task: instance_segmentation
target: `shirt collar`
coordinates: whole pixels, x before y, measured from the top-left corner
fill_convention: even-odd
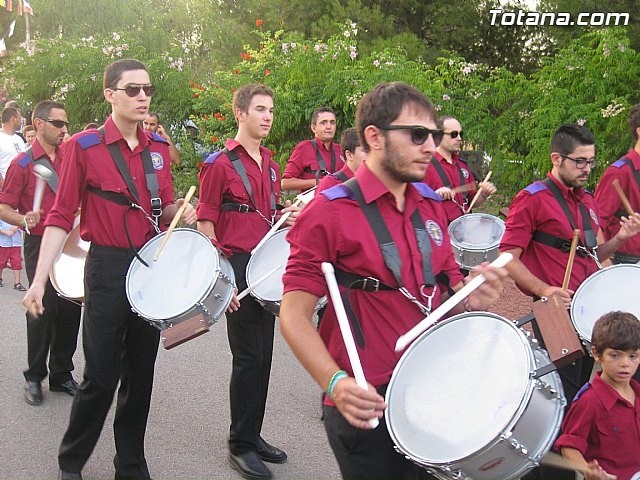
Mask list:
[[[319,149],[322,149],[326,151],[331,151],[331,150],[333,147],[333,142],[332,140],[329,144],[329,148],[325,148],[325,146],[322,140],[318,139],[320,138],[316,136],[314,138]]]
[[[565,198],[569,198],[573,197],[579,202],[584,196],[585,192],[583,187],[574,187],[571,189],[566,185],[555,178],[553,174],[550,171],[546,176],[551,179],[554,183],[560,190],[562,194]]]
[[[633,165],[636,170],[640,170],[640,155],[635,149],[631,149],[627,155],[625,156],[628,158],[632,161]]]
[[[362,162],[357,171],[355,176],[357,179],[361,189],[364,199],[367,204],[371,203],[388,194],[392,195],[388,189],[371,171],[366,163],[367,162]],[[408,183],[405,192],[405,197],[407,200],[412,199],[415,201],[419,201],[422,197],[414,186],[410,183]]]
[[[601,377],[602,372],[597,372],[594,376],[590,383],[594,390],[594,392],[607,410],[611,410],[615,404],[619,401],[626,405],[630,404],[620,396],[617,391],[603,381]],[[631,385],[637,397],[640,398],[640,385],[632,380]]]
[[[51,160],[49,156],[44,150],[40,144],[37,138],[36,137],[32,143],[31,148],[31,150],[33,159],[35,160],[44,156]],[[56,157],[57,159],[57,154],[59,150],[59,147],[56,147]]]
[[[123,138],[122,134],[114,122],[111,115],[107,120],[104,125],[104,131],[105,143],[108,145],[116,142]],[[139,143],[138,147],[136,147],[136,150],[145,148],[150,144],[150,140],[147,136],[142,128],[139,125],[137,128],[137,135]]]

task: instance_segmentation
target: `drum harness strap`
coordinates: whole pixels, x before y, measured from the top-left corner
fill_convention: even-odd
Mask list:
[[[255,212],[272,227],[278,207],[276,204],[273,182],[270,182],[271,190],[271,210],[273,213],[270,220],[259,210],[257,209],[253,194],[252,188],[249,182],[246,170],[241,160],[235,151],[231,151],[224,147],[223,151],[229,159],[235,171],[241,179],[253,207],[248,204],[233,203],[228,199],[224,199],[220,210],[231,211],[236,211],[242,213]]]
[[[314,148],[319,168],[318,170],[312,170],[308,165],[305,169],[305,172],[314,174],[316,186],[319,182],[320,178],[332,172],[335,172],[336,165],[336,161],[335,150],[331,147],[331,170],[327,171],[325,162],[318,148],[315,138],[310,141]]]
[[[436,161],[431,162],[434,166],[443,183],[444,186],[448,188],[452,188],[452,185],[442,166],[440,162],[437,158]],[[463,203],[461,206],[455,199],[455,194],[451,200],[462,210],[463,214],[466,213],[464,206],[468,204],[468,192],[464,190],[461,194],[463,198]],[[466,179],[463,174],[462,169],[457,163],[456,166],[458,170],[460,181],[461,186],[466,184]]]
[[[597,241],[596,236],[592,228],[589,214],[584,204],[580,203],[579,206],[582,218],[582,223],[585,239],[584,245],[581,239],[576,252],[582,258],[589,256],[595,261],[599,269],[603,269],[596,254],[597,246]],[[539,230],[534,231],[533,240],[552,247],[564,252],[569,252],[571,245],[571,241],[556,236]],[[551,179],[547,178],[542,181],[550,190],[564,212],[570,224],[572,229],[576,229],[576,222],[568,206],[566,201],[557,185]]]
[[[344,172],[340,171],[339,171],[334,173],[333,172],[332,176],[337,179],[344,183],[344,181],[345,183],[348,179],[347,175]]]
[[[625,253],[616,252],[614,255],[614,263],[621,263],[634,264],[640,262],[640,255],[623,254]],[[640,170],[636,170],[631,160],[627,157],[623,157],[621,160],[630,167],[631,171],[636,182],[640,189]],[[618,209],[614,214],[615,217],[620,218],[628,215],[626,211],[622,209]]]
[[[397,247],[393,240],[381,214],[375,203],[366,204],[361,189],[356,179],[353,178],[344,183],[354,195],[370,225],[377,239],[386,266],[393,274],[399,286],[398,288],[387,285],[375,277],[365,277],[336,268],[336,277],[339,284],[347,288],[347,291],[342,294],[344,304],[354,331],[355,338],[360,347],[364,348],[364,340],[361,328],[349,301],[349,290],[356,289],[371,292],[376,292],[380,290],[398,290],[409,300],[416,305],[424,315],[429,315],[432,307],[432,302],[437,290],[437,285],[430,263],[431,243],[417,207],[411,217],[419,249],[421,253],[424,282],[420,289],[421,293],[427,300],[426,306],[408,291],[404,285],[401,274],[401,261]],[[433,292],[429,295],[424,292],[425,287],[431,287]]]
[[[160,232],[159,225],[159,219],[162,214],[161,201],[159,194],[159,187],[148,146],[141,153],[145,175],[146,184],[151,196],[151,210],[153,217],[152,219],[140,204],[138,191],[131,177],[131,175],[117,143],[110,143],[107,147],[113,160],[126,184],[129,191],[135,200],[130,199],[126,194],[119,192],[105,191],[97,187],[89,186],[87,190],[113,203],[129,207],[125,213],[124,218],[124,223],[125,231],[130,248],[138,260],[147,267],[149,267],[148,263],[141,258],[130,237],[127,222],[127,213],[134,208],[140,210],[149,221],[158,235]],[[100,127],[98,130],[104,139],[104,127]]]

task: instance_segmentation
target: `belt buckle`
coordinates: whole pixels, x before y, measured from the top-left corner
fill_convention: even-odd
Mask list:
[[[152,215],[155,217],[159,217],[162,215],[161,200],[159,197],[151,198]]]
[[[250,208],[248,204],[239,204],[239,206],[238,211],[241,213],[248,213]]]
[[[376,278],[372,277],[365,277],[363,280],[363,290],[373,292],[378,292],[380,288],[380,280]],[[372,282],[372,290],[369,290],[368,287],[369,282]]]

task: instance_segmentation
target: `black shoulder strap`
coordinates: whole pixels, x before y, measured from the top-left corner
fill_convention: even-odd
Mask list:
[[[319,170],[323,171],[322,170],[326,171],[327,170],[325,161],[320,153],[316,140],[314,139],[310,141],[314,148],[316,155],[317,163],[318,161]],[[333,155],[333,148],[332,150],[332,173],[335,169],[335,159]]]
[[[357,179],[353,178],[344,183],[352,192],[361,208],[371,227],[375,235],[382,253],[386,266],[393,274],[399,286],[403,287],[404,285],[401,274],[401,269],[402,265],[397,247],[393,240],[381,214],[374,201],[368,205],[365,201]],[[411,217],[417,240],[418,246],[421,252],[424,281],[426,285],[433,286],[436,282],[431,266],[431,245],[428,234],[425,229],[417,207]]]
[[[342,182],[346,182],[348,179],[347,175],[342,171],[339,171],[332,174],[334,177]]]
[[[238,155],[235,151],[229,150],[225,147],[223,151],[229,159],[234,169],[241,179],[251,202],[257,211],[257,205],[254,199],[252,190],[245,167]],[[276,207],[276,203],[275,194],[272,181],[270,181],[271,193],[270,203],[271,211],[275,213]]]
[[[451,188],[451,183],[442,166],[439,160],[434,157],[435,161],[431,161],[438,174],[439,175],[444,186],[448,188]]]
[[[629,166],[635,179],[638,186],[640,189],[640,170],[635,169],[633,163],[629,158],[625,156],[622,160]]]

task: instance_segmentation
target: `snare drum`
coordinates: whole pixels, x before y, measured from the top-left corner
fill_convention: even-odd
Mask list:
[[[80,218],[78,215],[75,219],[73,228],[68,235],[63,246],[62,250],[54,262],[50,270],[50,280],[53,286],[60,296],[72,301],[79,302],[83,302],[84,298],[84,272],[85,262],[91,242],[80,239]]]
[[[457,218],[448,227],[451,242],[457,262],[463,268],[470,269],[486,261],[490,262],[498,258],[500,241],[505,230],[505,224],[500,218],[484,213],[470,213]]]
[[[594,324],[603,314],[617,310],[629,312],[640,318],[640,301],[634,296],[638,294],[638,284],[640,284],[640,264],[617,264],[598,271],[587,278],[578,288],[573,297],[570,310],[572,323],[590,354],[590,346],[592,332]]]
[[[156,262],[153,258],[164,237],[165,233],[160,234],[147,242],[139,252],[140,257],[150,266],[145,266],[135,257],[131,263],[126,278],[126,293],[133,311],[159,329],[162,330],[202,313],[211,326],[222,316],[230,303],[235,287],[235,278],[230,262],[220,254],[205,235],[193,229],[179,228],[173,231]]]
[[[470,312],[452,317],[431,328],[415,341],[402,356],[394,371],[386,393],[386,421],[388,430],[397,450],[409,459],[443,479],[507,480],[518,478],[535,466],[551,447],[560,428],[565,402],[558,373],[553,371],[535,379],[532,372],[550,362],[545,351],[531,344],[525,334],[510,321],[489,312]]]
[[[286,239],[289,228],[277,231],[258,248],[250,258],[246,268],[246,281],[248,286],[252,285],[277,267],[282,267],[269,278],[261,282],[251,291],[251,295],[269,312],[275,316],[279,316],[279,311],[284,289],[282,279],[290,253],[290,246]],[[326,305],[326,297],[322,297],[319,301],[316,311]]]

